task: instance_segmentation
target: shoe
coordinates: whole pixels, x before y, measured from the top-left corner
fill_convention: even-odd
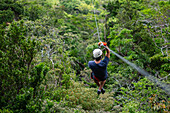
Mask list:
[[[105,92],[105,91],[102,87],[101,91],[103,95]]]
[[[100,95],[101,91],[97,91],[97,94]]]

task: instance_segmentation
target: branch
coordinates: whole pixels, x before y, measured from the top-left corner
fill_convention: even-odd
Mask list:
[[[162,80],[166,79],[167,81],[167,79],[170,75],[170,74],[162,78],[159,79]]]
[[[164,38],[162,31],[162,27],[161,30],[161,35],[164,40],[164,44],[165,44],[169,43],[168,42],[165,37]],[[161,52],[163,48],[166,48],[166,54],[168,57],[168,48],[167,47],[169,46],[165,45],[165,46],[161,48]]]
[[[44,57],[43,53],[44,47],[41,51],[42,62],[44,62],[44,58],[42,57]]]
[[[81,67],[85,68],[85,66],[81,63],[79,61],[75,60],[75,62],[79,64]]]
[[[154,36],[153,37],[149,29],[148,30],[149,34],[152,38],[156,47],[161,48],[159,47],[158,46],[155,41]]]
[[[52,68],[54,71],[54,63],[51,57],[49,58],[52,63],[53,68]]]

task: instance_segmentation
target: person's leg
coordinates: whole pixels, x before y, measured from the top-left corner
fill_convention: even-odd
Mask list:
[[[92,78],[99,88],[100,85],[98,80],[96,80],[93,73],[91,73],[91,80]]]
[[[103,87],[106,81],[105,79],[104,81],[100,81],[100,84],[99,89],[100,91]]]
[[[94,75],[91,73],[91,77],[97,85],[99,88],[97,92],[98,95],[100,95],[101,91],[102,91],[102,94],[104,94],[105,93],[105,90],[101,88],[103,88],[105,82],[106,82],[106,80],[105,81],[101,81],[101,82],[99,80],[96,80],[96,78],[94,77]],[[102,89],[102,90],[101,89]]]
[[[96,83],[99,88],[100,86],[100,85],[98,81],[94,79],[93,79],[95,83]]]
[[[99,81],[98,81],[94,79],[94,82],[98,85],[96,86],[100,87],[100,85]],[[101,91],[101,90],[98,89],[97,94],[100,95]]]

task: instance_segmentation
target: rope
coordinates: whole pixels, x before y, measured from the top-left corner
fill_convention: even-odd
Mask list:
[[[97,29],[98,37],[100,43],[101,40],[100,39],[99,30],[97,22],[95,12],[96,14],[95,10],[94,1],[92,0],[92,2],[94,9],[94,13],[95,21]]]
[[[159,87],[165,91],[169,96],[170,94],[170,85],[162,82],[156,78],[152,75],[150,74],[146,71],[132,63],[125,59],[121,56],[113,51],[107,47],[103,45],[104,47],[110,50],[110,52],[111,52],[123,61],[135,69],[141,74],[148,78],[148,79],[154,83]]]

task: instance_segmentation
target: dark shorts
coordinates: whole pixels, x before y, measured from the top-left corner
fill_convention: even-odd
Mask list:
[[[103,81],[107,79],[107,74],[104,78],[100,78],[100,79],[96,77],[95,76],[93,72],[91,72],[91,79],[93,79],[99,82],[99,81]]]

